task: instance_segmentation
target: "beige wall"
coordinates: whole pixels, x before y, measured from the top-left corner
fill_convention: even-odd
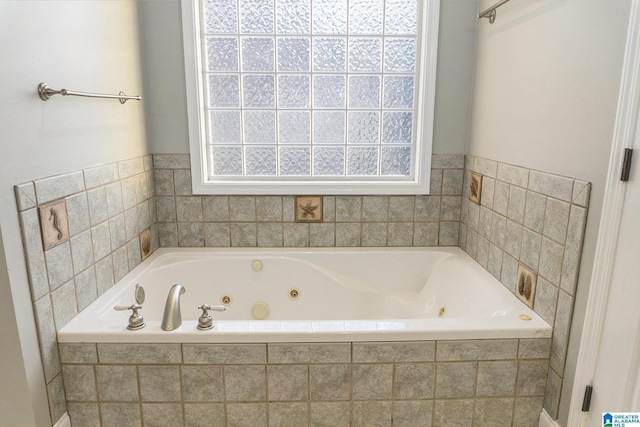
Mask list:
[[[147,154],[144,103],[129,102],[124,106],[113,100],[95,100],[57,96],[44,103],[35,92],[38,83],[45,81],[54,88],[108,93],[123,90],[130,94],[142,93],[143,87],[137,4],[136,0],[91,1],[87,2],[54,0],[2,0],[0,4],[0,46],[2,94],[0,106],[0,224],[2,249],[0,253],[0,319],[3,325],[0,358],[0,397],[0,425],[50,425],[47,401],[18,221],[13,185],[34,179]]]
[[[484,19],[478,23],[475,75],[469,142],[469,154],[552,173],[574,177],[592,182],[593,186],[567,365],[565,372],[559,418],[560,424],[565,425],[570,395],[594,254],[614,125],[630,4],[630,0],[614,0],[606,2],[606,8],[601,0],[538,0],[510,2],[498,9],[496,22],[491,24]],[[480,0],[479,11],[493,4],[494,0]]]

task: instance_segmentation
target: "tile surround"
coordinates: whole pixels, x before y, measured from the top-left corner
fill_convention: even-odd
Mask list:
[[[159,246],[157,238],[152,163],[151,155],[116,163],[90,168],[80,171],[37,180],[15,186],[15,191],[23,237],[27,268],[49,398],[51,419],[54,424],[68,408],[64,404],[65,389],[56,341],[56,333],[74,316],[107,290],[141,261],[139,233],[151,227],[151,245],[153,250]],[[45,249],[42,241],[37,209],[54,205],[66,210],[67,218],[60,217],[68,227],[68,240],[61,240],[57,246]],[[72,396],[89,387],[89,377],[81,372],[74,377],[70,370],[66,393]],[[80,419],[93,419],[95,412],[88,406],[75,406],[73,410]],[[118,415],[103,407],[105,419]]]
[[[115,422],[151,426],[162,420],[176,426],[209,425],[233,426],[242,425],[345,425],[402,425],[441,426],[459,422],[463,425],[519,425],[522,420],[537,420],[544,397],[551,339],[511,339],[507,340],[449,341],[301,344],[60,344],[62,376],[67,387],[67,408],[74,425],[111,425]],[[203,421],[198,416],[214,416]]]
[[[154,155],[154,175],[159,241],[161,247],[322,247],[347,246],[457,246],[458,240],[462,188],[464,177],[464,155],[433,155],[431,194],[426,196],[321,196],[322,222],[300,223],[301,215],[296,216],[296,198],[291,196],[208,196],[192,195],[186,177],[190,177],[189,155],[164,155]]]
[[[189,156],[165,154],[146,156],[17,185],[15,189],[53,423],[67,410],[76,424],[154,425],[164,419],[197,426],[203,413],[225,419],[228,426],[256,421],[285,424],[301,416],[311,425],[388,424],[392,418],[394,425],[427,425],[456,422],[468,425],[504,420],[503,406],[513,414],[513,424],[536,419],[542,404],[553,417],[557,411],[591,184],[467,155],[433,155],[430,196],[323,196],[323,223],[297,223],[294,196],[195,196],[191,194]],[[519,261],[539,274],[534,310],[555,327],[553,340],[494,340],[489,349],[483,341],[423,343],[296,345],[217,346],[181,345],[124,347],[116,344],[82,345],[56,348],[55,333],[78,311],[85,307],[141,262],[139,233],[150,228],[152,249],[162,246],[261,247],[406,246],[459,245],[514,293]],[[110,397],[110,377],[98,362],[127,371],[138,386],[159,392],[142,398],[136,392],[123,401],[88,402],[62,398],[65,384],[69,395],[90,387]],[[36,208],[57,199],[66,201],[70,240],[51,250],[43,251]],[[221,395],[212,388],[197,389],[186,384],[201,374],[215,382],[229,377],[230,394]],[[480,205],[468,201],[470,172],[483,174]],[[151,373],[160,373],[166,383],[182,382],[182,388],[163,388],[153,382]],[[243,394],[248,371],[260,390],[250,396]],[[86,365],[95,365],[95,386],[81,374]],[[280,381],[288,378],[299,378],[307,393]],[[299,411],[291,414],[281,402],[300,404]],[[504,379],[496,390],[487,379],[498,376]],[[451,387],[444,386],[448,377],[465,380]],[[510,393],[515,365],[519,375],[514,392]],[[539,364],[512,361],[531,358],[542,360]],[[410,381],[412,371],[421,373],[417,381]],[[305,404],[293,398],[303,393]],[[385,386],[371,391],[372,384]]]
[[[474,156],[467,156],[465,162],[465,182],[462,201],[459,245],[470,255],[516,295],[517,270],[519,262],[537,275],[533,307],[536,312],[554,327],[551,349],[551,361],[546,388],[544,407],[553,418],[557,418],[557,413],[567,348],[591,186],[588,182],[506,164]],[[469,188],[473,174],[482,174],[483,187],[480,205],[470,201]]]

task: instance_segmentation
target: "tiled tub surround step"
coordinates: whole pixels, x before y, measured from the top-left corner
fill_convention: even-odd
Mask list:
[[[290,426],[319,425],[336,426],[365,425],[392,426],[434,426],[451,425],[536,426],[544,398],[551,343],[550,339],[502,339],[474,341],[435,341],[388,343],[265,344],[59,344],[68,409],[73,425],[96,426],[116,425],[121,426],[228,426],[251,425]]]
[[[468,155],[466,160],[464,194],[462,200],[460,238],[459,246],[463,249],[515,294],[516,274],[520,263],[538,275],[533,309],[554,327],[545,408],[552,417],[556,419],[567,350],[568,341],[590,195],[591,184],[580,180],[546,173]],[[482,174],[480,205],[469,199],[471,173]]]

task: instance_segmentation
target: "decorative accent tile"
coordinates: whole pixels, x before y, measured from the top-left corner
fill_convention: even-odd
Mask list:
[[[516,296],[527,305],[533,309],[536,290],[537,275],[525,266],[519,263],[517,273]]]
[[[323,205],[322,197],[318,196],[311,196],[301,197],[299,196],[295,198],[296,214],[296,222],[322,222],[323,218]]]
[[[150,228],[145,229],[140,235],[140,252],[141,260],[146,259],[152,253],[151,230]]]
[[[39,217],[44,249],[46,251],[69,240],[69,227],[67,217],[67,212],[65,200],[59,200],[39,207],[38,208]]]
[[[469,199],[473,202],[479,205],[481,203],[482,185],[483,176],[476,173],[471,173],[471,179],[469,191]]]

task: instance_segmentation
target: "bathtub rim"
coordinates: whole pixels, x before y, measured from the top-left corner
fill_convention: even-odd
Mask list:
[[[182,326],[174,331],[168,332],[160,330],[160,321],[149,321],[144,329],[137,331],[127,331],[125,316],[121,326],[100,326],[101,331],[96,333],[96,327],[91,322],[95,302],[79,313],[57,333],[57,342],[66,343],[102,342],[107,343],[229,343],[356,342],[412,341],[520,338],[551,338],[553,328],[537,314],[523,303],[510,291],[460,248],[453,247],[393,247],[287,248],[161,248],[157,250],[95,301],[109,294],[118,294],[120,288],[128,285],[154,263],[169,256],[187,257],[191,254],[201,255],[208,253],[231,255],[260,253],[271,254],[283,254],[353,252],[363,253],[396,252],[440,252],[464,258],[481,274],[490,276],[503,289],[499,292],[507,292],[519,303],[517,312],[503,317],[475,319],[459,318],[333,320],[289,320],[283,321],[265,320],[227,321],[214,319],[216,326],[210,331],[198,331],[196,320],[184,319]],[[523,320],[517,317],[521,314],[529,316],[531,320]]]

